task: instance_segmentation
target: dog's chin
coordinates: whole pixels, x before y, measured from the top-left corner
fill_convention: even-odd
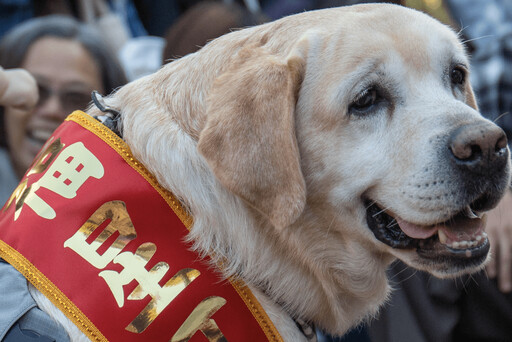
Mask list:
[[[476,271],[483,265],[486,260],[490,248],[490,244],[484,231],[485,221],[485,215],[478,217],[468,207],[445,221],[423,226],[406,221],[388,211],[384,210],[374,201],[365,200],[367,225],[377,239],[393,249],[393,254],[412,266],[429,272],[439,277],[448,277]],[[411,259],[411,252],[415,252],[413,257]]]

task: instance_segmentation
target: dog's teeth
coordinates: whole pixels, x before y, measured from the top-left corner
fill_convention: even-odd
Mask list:
[[[447,237],[443,230],[439,229],[441,230],[438,230],[438,234],[439,240],[442,244],[446,244],[447,240]]]
[[[481,218],[482,214],[475,213],[469,206],[468,206],[464,208],[463,213],[466,216],[471,219],[480,218]]]
[[[483,237],[479,235],[479,236],[476,237],[475,240],[469,241],[457,241],[450,244],[446,244],[448,245],[448,247],[455,249],[466,249],[476,247],[483,238]]]

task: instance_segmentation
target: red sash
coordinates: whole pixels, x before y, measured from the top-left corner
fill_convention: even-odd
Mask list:
[[[152,175],[132,155],[127,145],[107,128],[83,112],[77,111],[70,115],[47,142],[18,187],[0,213],[0,256],[13,265],[91,339],[99,341],[269,341],[282,342],[281,337],[249,289],[239,281],[225,280],[183,242],[192,221],[173,195],[160,186]]]

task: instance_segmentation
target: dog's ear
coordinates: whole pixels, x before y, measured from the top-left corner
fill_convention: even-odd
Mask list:
[[[217,79],[207,99],[207,122],[205,128],[201,131],[198,148],[221,183],[230,191],[240,197],[263,214],[278,228],[282,228],[294,222],[303,211],[306,200],[306,188],[300,165],[300,157],[295,132],[295,104],[303,73],[302,58],[295,54],[283,61],[267,53],[261,48],[252,48],[240,52],[234,65]]]

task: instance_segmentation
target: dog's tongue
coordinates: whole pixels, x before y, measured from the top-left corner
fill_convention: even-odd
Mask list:
[[[430,226],[421,226],[399,219],[397,221],[402,231],[408,236],[415,239],[426,239],[431,237],[437,232],[441,230],[448,239],[452,242],[457,241],[472,240],[482,233],[485,225],[485,220],[480,218],[471,218],[459,216],[446,222]]]
[[[439,227],[438,225],[430,226],[420,226],[400,219],[396,219],[401,230],[408,236],[415,239],[426,239],[434,235],[438,231]]]

